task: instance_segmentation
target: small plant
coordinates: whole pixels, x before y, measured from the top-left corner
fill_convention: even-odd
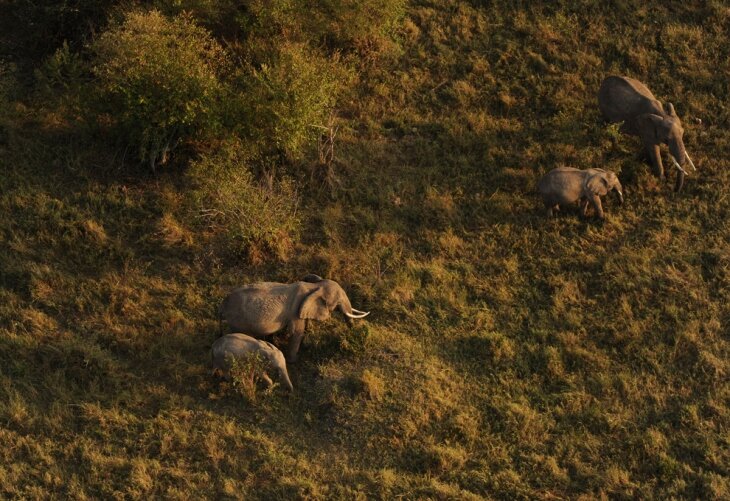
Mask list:
[[[259,382],[264,381],[271,382],[266,373],[268,366],[268,361],[257,353],[251,353],[246,356],[240,357],[229,357],[230,368],[229,372],[231,379],[233,388],[236,393],[251,403],[255,403],[258,396],[258,391],[257,386]],[[266,390],[269,394],[275,385],[270,384]]]
[[[321,180],[322,184],[328,186],[330,190],[334,189],[338,181],[335,168],[335,140],[339,131],[339,125],[335,125],[335,117],[333,112],[330,116],[326,125],[312,125],[319,132],[317,142],[317,160],[313,165],[310,172],[310,182],[314,181],[315,177]]]
[[[80,104],[83,100],[88,89],[87,85],[90,79],[89,69],[79,54],[71,50],[68,43],[64,43],[57,51],[45,60],[41,67],[35,70],[36,88],[39,96],[47,103],[57,103],[65,106],[75,112],[83,110]]]
[[[605,128],[606,134],[613,142],[617,142],[621,140],[621,127],[623,126],[623,122],[617,122],[619,123],[607,124]]]
[[[332,164],[335,159],[334,146],[336,137],[339,130],[339,126],[334,125],[334,116],[330,115],[328,122],[326,126],[320,125],[313,125],[320,130],[320,134],[318,138],[318,160],[321,165],[331,168]]]

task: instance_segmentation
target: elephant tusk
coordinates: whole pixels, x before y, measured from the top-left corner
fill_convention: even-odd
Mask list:
[[[358,315],[346,312],[344,312],[347,317],[354,319],[358,319],[363,318],[368,315],[369,315],[370,312],[362,312],[359,314]],[[358,310],[354,310],[352,311],[356,311]]]
[[[366,312],[353,308],[350,310],[356,314],[368,314],[369,312],[366,313]]]
[[[686,151],[685,153],[686,159],[688,160],[693,170],[693,171],[697,171],[697,170],[693,162],[687,153]]]
[[[682,168],[674,157],[674,156],[670,154],[670,157],[675,167],[683,173],[683,174],[688,175],[687,171]]]

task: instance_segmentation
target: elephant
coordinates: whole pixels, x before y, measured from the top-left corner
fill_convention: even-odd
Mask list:
[[[684,167],[686,160],[695,172],[696,168],[686,151],[683,142],[683,130],[681,122],[672,104],[668,103],[664,106],[658,101],[647,87],[637,80],[628,77],[608,76],[601,84],[598,95],[599,108],[606,120],[613,123],[623,122],[620,130],[626,134],[640,136],[652,164],[654,174],[661,180],[665,175],[660,153],[660,143],[668,145],[672,162],[678,171],[674,189],[677,193],[682,189],[687,171]]]
[[[616,192],[620,204],[623,203],[622,187],[616,175],[612,172],[597,168],[582,170],[569,167],[560,167],[552,170],[543,176],[538,183],[538,191],[542,198],[545,205],[548,217],[552,216],[554,210],[559,210],[560,205],[570,204],[581,200],[581,215],[585,217],[589,202],[594,206],[598,217],[603,220],[604,216],[600,197],[605,195],[612,190]]]
[[[262,340],[258,340],[241,333],[232,333],[219,338],[212,344],[212,365],[214,373],[220,371],[226,378],[230,377],[231,358],[238,358],[250,354],[259,354],[268,363],[270,368],[277,370],[281,381],[289,391],[293,392],[293,387],[288,374],[283,353],[277,347],[270,343]],[[261,377],[270,386],[274,383],[265,371]]]
[[[245,285],[232,291],[223,301],[219,310],[220,331],[223,335],[223,321],[227,323],[230,329],[237,332],[243,332],[256,338],[272,335],[286,328],[289,332],[289,340],[286,354],[288,362],[292,363],[297,360],[297,355],[305,330],[307,320],[326,320],[336,307],[349,319],[365,318],[369,313],[352,308],[350,301],[342,287],[335,281],[324,279],[316,275],[310,274],[304,280],[288,284],[269,282],[263,282]]]

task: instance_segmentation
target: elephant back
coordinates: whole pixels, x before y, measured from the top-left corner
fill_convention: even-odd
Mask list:
[[[630,121],[640,114],[655,112],[657,108],[661,111],[661,106],[648,88],[640,82],[629,77],[609,76],[601,84],[598,95],[599,108],[604,117],[610,122]]]
[[[227,370],[227,364],[226,355],[231,355],[237,357],[249,353],[258,351],[259,345],[257,341],[249,336],[239,333],[229,334],[217,339],[213,344],[211,348],[212,353],[213,367],[218,369]]]

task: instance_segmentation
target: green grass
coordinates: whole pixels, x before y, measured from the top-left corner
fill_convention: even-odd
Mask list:
[[[0,495],[7,498],[214,498],[307,499],[722,498],[730,497],[730,338],[730,196],[727,62],[730,58],[730,10],[719,2],[672,2],[650,8],[631,0],[607,6],[600,2],[440,2],[411,2],[399,33],[401,52],[391,52],[368,67],[355,92],[342,103],[335,176],[315,170],[297,176],[302,236],[289,254],[276,258],[237,257],[194,220],[180,174],[141,178],[116,170],[120,160],[87,144],[53,113],[12,103],[0,141],[0,437]],[[334,320],[309,328],[298,365],[289,367],[295,394],[274,391],[249,401],[209,377],[210,346],[217,334],[215,309],[230,287],[257,280],[294,281],[311,271],[343,283],[355,307],[374,312],[353,330]],[[654,179],[639,154],[639,142],[602,124],[595,97],[601,78],[612,73],[628,74],[646,82],[660,100],[673,102],[685,125],[685,143],[698,168],[678,195]],[[581,221],[574,210],[546,221],[533,188],[540,175],[558,165],[605,167],[619,172],[626,194],[625,206],[606,202],[607,222]]]

